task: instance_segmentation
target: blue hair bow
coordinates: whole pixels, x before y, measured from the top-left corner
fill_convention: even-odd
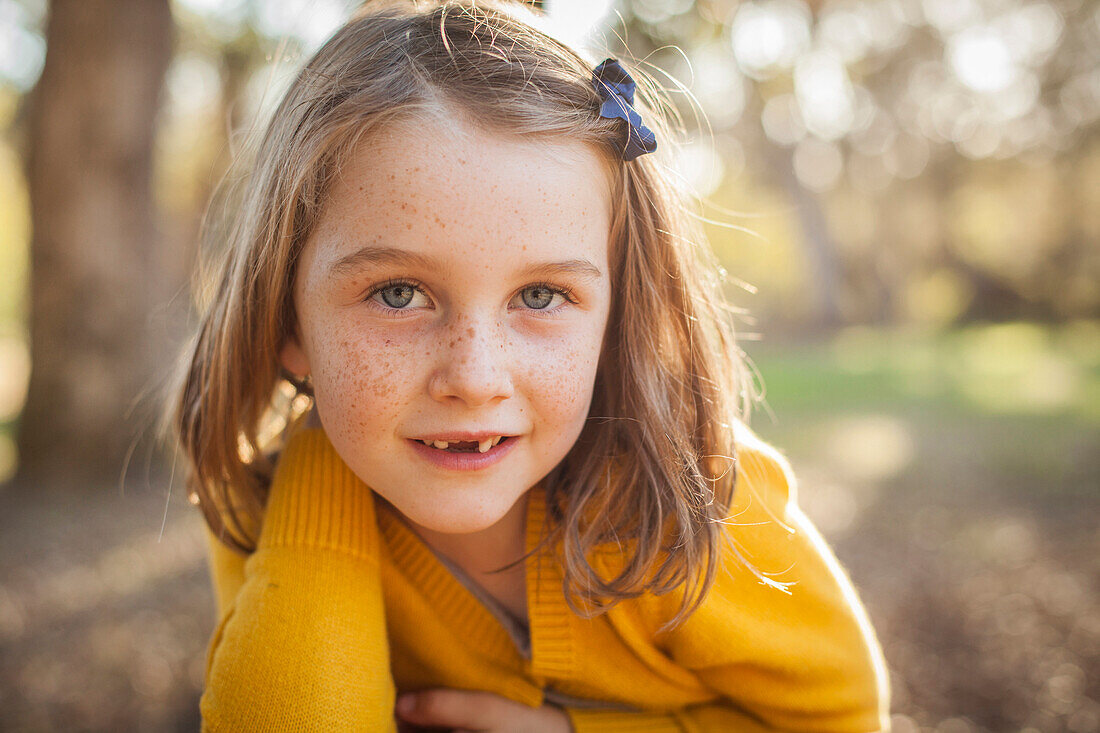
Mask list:
[[[635,82],[617,60],[609,57],[593,70],[593,85],[603,101],[600,110],[599,116],[610,119],[621,118],[628,123],[629,134],[622,156],[623,160],[630,161],[644,154],[654,152],[657,147],[656,137],[652,131],[643,124],[640,116],[633,108],[635,89]]]

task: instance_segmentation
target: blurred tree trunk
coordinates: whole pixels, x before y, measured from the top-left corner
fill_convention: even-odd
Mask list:
[[[143,431],[135,417],[138,399],[153,387],[153,367],[165,372],[164,354],[151,345],[163,342],[163,304],[167,301],[161,264],[152,188],[154,125],[174,37],[168,0],[52,0],[46,34],[47,52],[43,73],[29,101],[29,134],[27,164],[33,233],[31,246],[30,329],[32,368],[27,403],[20,422],[18,484],[30,488],[78,477],[86,483],[120,480],[124,461]]]
[[[792,150],[781,146],[765,144],[764,156],[774,183],[785,191],[792,202],[801,228],[799,243],[807,259],[815,310],[809,321],[814,329],[833,330],[841,325],[842,317],[840,300],[842,264],[818,198],[802,185],[795,172]]]

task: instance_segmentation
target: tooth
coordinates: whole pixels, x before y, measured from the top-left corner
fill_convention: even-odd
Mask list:
[[[479,442],[478,447],[480,453],[484,453],[488,451],[494,444],[493,439],[489,438]]]
[[[449,441],[445,441],[435,440],[434,443],[434,447],[438,449],[447,449],[449,445]]]
[[[432,447],[433,445],[432,441],[421,439],[420,438],[420,442],[421,442],[427,446]]]
[[[502,440],[503,436],[496,436],[492,439],[492,443],[494,447],[495,446]]]

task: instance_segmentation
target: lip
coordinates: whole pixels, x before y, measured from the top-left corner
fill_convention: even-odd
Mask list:
[[[453,432],[419,436],[415,439],[420,440],[455,442],[472,441],[480,442],[486,439],[495,437],[499,435],[506,437],[514,437],[515,434],[505,431],[480,431],[476,432],[464,431],[455,431]]]
[[[482,470],[503,460],[521,438],[509,437],[485,453],[475,452],[451,452],[427,446],[418,439],[406,439],[416,454],[438,467],[447,470],[464,471]],[[496,434],[480,434],[485,437]],[[463,440],[474,440],[477,438],[466,438]]]

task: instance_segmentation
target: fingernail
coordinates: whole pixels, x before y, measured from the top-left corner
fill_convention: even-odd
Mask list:
[[[415,709],[416,703],[416,699],[414,694],[409,693],[399,697],[396,703],[396,708],[399,713],[404,714],[409,714]]]

